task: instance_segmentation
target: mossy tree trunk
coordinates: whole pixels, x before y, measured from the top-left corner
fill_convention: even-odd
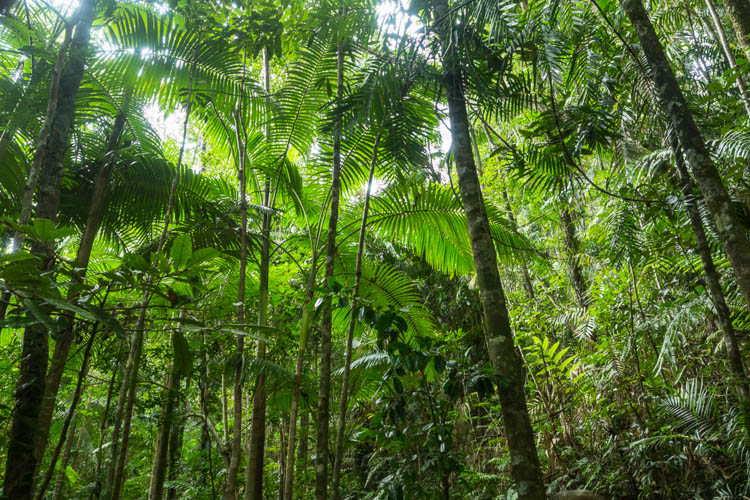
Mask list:
[[[651,68],[651,75],[661,103],[678,138],[684,156],[701,190],[723,247],[732,266],[739,287],[748,305],[750,306],[750,243],[745,233],[744,227],[733,206],[725,185],[710,155],[703,138],[686,103],[684,96],[647,13],[644,8],[641,0],[620,0],[620,5],[630,20]]]
[[[11,426],[2,498],[6,500],[21,500],[33,498],[35,473],[41,460],[37,446],[38,424],[45,391],[49,344],[49,333],[45,325],[38,323],[26,328],[23,335],[20,371],[15,393],[15,404]],[[91,27],[93,23],[96,0],[83,0],[79,8],[78,19],[64,66],[61,73],[54,109],[48,110],[54,114],[49,131],[37,153],[42,155],[36,207],[36,217],[56,222],[60,201],[63,161],[68,145],[75,112],[76,99],[87,59]],[[31,248],[32,252],[41,257],[43,270],[51,268],[55,260],[46,244],[34,243]]]

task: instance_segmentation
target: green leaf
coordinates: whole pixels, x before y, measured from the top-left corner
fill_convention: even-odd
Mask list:
[[[49,241],[76,234],[77,232],[74,228],[66,227],[55,227],[55,224],[51,220],[40,218],[34,220],[31,229],[31,234],[38,239],[44,241]]]
[[[250,333],[246,331],[233,328],[220,328],[219,331],[222,331],[251,338],[264,342],[268,342],[267,338],[254,334]]]
[[[201,248],[193,252],[188,262],[188,267],[196,267],[220,255],[220,252],[214,248],[209,247],[207,248]]]
[[[39,239],[45,241],[53,239],[53,235],[55,230],[55,227],[53,222],[47,219],[34,219],[32,227],[33,235]]]
[[[42,323],[52,332],[57,332],[58,326],[56,322],[50,317],[48,313],[43,310],[35,303],[31,300],[25,300],[24,305],[38,321]]]
[[[177,330],[172,334],[172,340],[174,355],[175,371],[178,377],[185,377],[189,375],[192,370],[193,364],[193,356],[188,343],[181,331]]]
[[[117,319],[107,311],[99,307],[89,303],[82,303],[80,306],[90,312],[95,318],[98,321],[107,328],[116,334],[119,338],[126,338],[127,336],[125,330]]]
[[[17,252],[1,255],[0,256],[0,262],[14,262],[33,259],[36,257],[34,255],[26,252]]]
[[[147,272],[152,268],[143,256],[135,253],[128,253],[123,256],[122,260],[124,264],[128,267],[141,271]]]
[[[69,465],[68,465],[65,470],[66,477],[70,483],[71,485],[75,485],[78,481],[80,477],[74,469]]]
[[[188,263],[192,255],[192,243],[188,234],[182,234],[173,241],[170,252],[170,256],[173,262],[173,265],[176,270],[182,270]]]
[[[92,321],[96,321],[97,319],[95,315],[84,309],[71,303],[64,300],[59,299],[50,297],[42,297],[44,301],[50,305],[60,309],[72,312],[87,320]]]

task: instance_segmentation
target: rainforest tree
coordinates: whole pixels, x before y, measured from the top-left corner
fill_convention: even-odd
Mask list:
[[[750,324],[750,134],[747,96],[750,10],[746,0],[585,0],[471,1],[189,0],[167,2],[25,0],[0,3],[0,423],[0,494],[3,499],[234,499],[569,498],[569,489],[591,498],[743,498],[750,495],[750,384],[747,371]]]

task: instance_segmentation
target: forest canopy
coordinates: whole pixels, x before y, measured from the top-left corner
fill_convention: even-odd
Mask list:
[[[75,0],[0,0],[0,500],[352,499],[750,499],[750,64],[750,0]]]

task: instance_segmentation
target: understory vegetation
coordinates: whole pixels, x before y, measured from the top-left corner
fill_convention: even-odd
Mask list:
[[[750,499],[750,129],[750,0],[168,0],[0,0],[0,496],[2,500],[90,499],[499,499],[544,500],[567,490],[586,490],[607,499]]]

